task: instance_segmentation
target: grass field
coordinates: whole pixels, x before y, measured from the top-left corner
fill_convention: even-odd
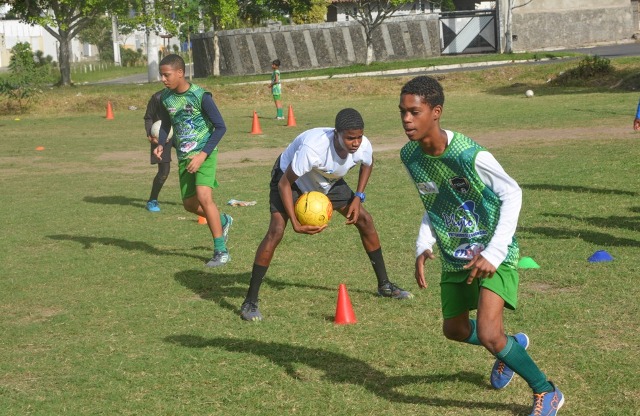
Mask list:
[[[491,391],[488,378],[493,359],[484,349],[446,341],[440,333],[439,262],[429,264],[429,288],[419,292],[413,280],[414,243],[422,211],[414,188],[400,163],[397,152],[404,141],[397,110],[397,94],[406,77],[285,83],[284,100],[295,108],[296,128],[270,118],[276,113],[265,86],[220,86],[211,88],[229,128],[220,148],[218,204],[234,217],[229,243],[233,261],[222,269],[208,270],[202,266],[212,253],[209,232],[181,207],[175,166],[160,196],[161,212],[153,215],[144,209],[155,170],[150,164],[142,120],[146,99],[159,85],[85,87],[49,92],[29,114],[0,116],[0,167],[2,235],[0,242],[0,415],[282,415],[528,415],[531,402],[529,386],[519,377],[504,391]],[[639,135],[630,128],[639,94],[610,87],[616,80],[580,87],[550,87],[545,80],[567,68],[568,63],[497,69],[440,76],[447,96],[442,126],[461,131],[487,145],[524,190],[524,202],[518,230],[522,256],[531,256],[542,268],[521,271],[520,309],[505,314],[508,332],[526,331],[531,339],[530,354],[567,396],[561,415],[637,415],[640,404],[640,370],[637,341],[640,291],[634,282],[640,270]],[[374,276],[355,230],[335,216],[327,230],[316,236],[300,236],[288,230],[262,287],[260,306],[266,320],[258,324],[243,323],[238,315],[248,284],[254,252],[268,225],[268,174],[276,154],[298,133],[310,127],[331,125],[336,111],[349,105],[361,110],[377,155],[365,205],[375,218],[391,279],[417,295],[413,301],[401,302],[376,298]],[[347,326],[333,325],[339,283],[346,283],[358,323]],[[640,71],[640,59],[615,62],[621,79]],[[595,250],[607,250],[616,260],[605,263],[586,262]],[[260,113],[263,135],[249,135],[253,109]],[[231,198],[258,201],[254,207],[227,207],[224,203]],[[114,102],[115,120],[104,119],[106,100]],[[537,96],[527,100],[522,92],[533,87]]]

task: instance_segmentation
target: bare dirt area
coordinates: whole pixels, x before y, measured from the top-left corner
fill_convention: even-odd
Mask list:
[[[509,130],[486,133],[480,133],[473,135],[467,132],[463,132],[482,145],[488,148],[494,148],[522,144],[522,146],[531,146],[564,141],[587,140],[609,140],[630,137],[638,134],[632,130],[632,125],[624,126],[613,126],[558,128],[552,128],[529,130]],[[271,164],[283,149],[273,148],[268,149],[262,148],[250,148],[225,152],[221,150],[218,163],[219,167],[228,167],[237,166],[241,163],[244,166]],[[387,138],[380,138],[370,137],[376,154],[398,151],[407,141],[405,135]]]

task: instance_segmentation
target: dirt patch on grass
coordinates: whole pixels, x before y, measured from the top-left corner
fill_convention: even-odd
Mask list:
[[[490,149],[505,146],[519,145],[532,147],[548,143],[565,142],[580,140],[612,140],[638,135],[632,129],[631,122],[629,125],[612,127],[608,126],[596,127],[551,128],[530,130],[509,130],[486,133],[480,133],[471,137],[480,144]],[[277,156],[281,153],[283,149],[275,148],[250,148],[240,150],[220,152],[218,166],[223,167],[236,167],[272,164]],[[371,138],[375,153],[379,155],[388,152],[396,152],[407,142],[407,138],[404,135],[386,138]]]

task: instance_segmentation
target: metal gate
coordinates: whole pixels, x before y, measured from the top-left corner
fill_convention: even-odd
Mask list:
[[[450,12],[441,14],[440,21],[441,54],[452,54],[497,52],[497,23],[495,10],[484,10],[482,11]]]

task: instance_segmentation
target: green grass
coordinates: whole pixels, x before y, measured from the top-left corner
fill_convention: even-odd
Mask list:
[[[220,206],[231,198],[258,201],[254,207],[224,208],[235,220],[229,238],[233,261],[222,269],[205,270],[201,264],[212,254],[209,232],[181,208],[175,166],[160,198],[162,212],[156,215],[143,210],[155,170],[150,164],[141,120],[145,98],[158,86],[88,87],[49,92],[47,108],[39,105],[26,115],[1,115],[0,169],[2,236],[0,243],[0,414],[231,415],[235,414],[370,415],[528,415],[531,391],[519,377],[503,393],[490,390],[488,378],[493,359],[484,349],[447,341],[442,337],[437,262],[429,265],[429,289],[418,292],[413,279],[413,246],[422,212],[417,195],[398,159],[398,147],[404,142],[397,115],[397,92],[407,77],[294,83],[286,93],[294,104],[297,128],[269,119],[275,111],[263,87],[211,86],[229,129],[220,147],[219,188],[214,192]],[[486,144],[525,191],[518,232],[522,255],[533,257],[542,268],[521,271],[520,308],[506,313],[505,324],[508,332],[526,331],[532,339],[530,354],[567,395],[563,415],[635,415],[640,407],[638,350],[638,251],[640,244],[638,135],[630,129],[638,94],[600,86],[565,89],[545,85],[546,76],[561,67],[505,69],[443,76],[447,99],[442,127],[460,130]],[[336,217],[321,235],[303,236],[287,231],[261,290],[262,324],[242,323],[237,312],[247,289],[254,252],[268,225],[268,174],[278,150],[306,128],[332,124],[335,112],[346,105],[361,109],[377,156],[365,203],[375,217],[391,279],[416,294],[414,301],[402,302],[376,298],[374,277],[355,230]],[[333,325],[338,284],[345,282],[359,323],[348,326]],[[585,259],[601,248],[614,255],[613,263],[590,263]],[[249,135],[252,110],[259,110],[263,135]],[[115,101],[115,120],[104,120],[105,98]],[[534,85],[535,98],[524,99],[523,88]],[[630,61],[626,68],[638,70],[638,61]]]

